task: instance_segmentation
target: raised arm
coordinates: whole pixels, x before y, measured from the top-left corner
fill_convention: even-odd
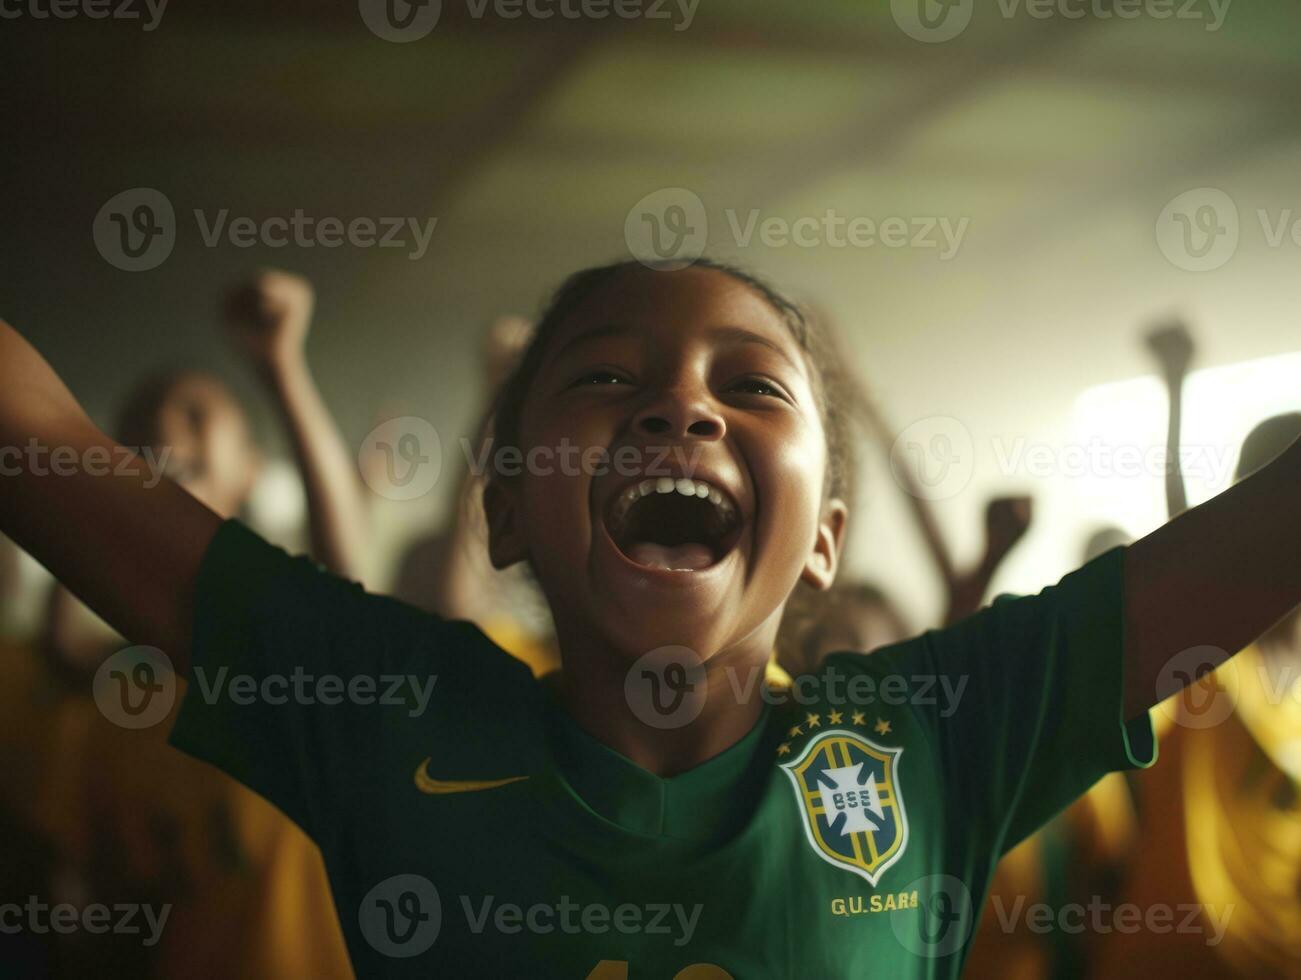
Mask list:
[[[285,272],[269,270],[229,294],[226,305],[226,323],[231,336],[266,385],[287,430],[306,491],[313,556],[336,574],[359,581],[365,561],[367,508],[357,468],[314,381],[303,351],[314,305],[313,291],[306,279]]]
[[[951,594],[957,573],[952,557],[928,501],[914,481],[909,466],[898,466],[894,471],[926,546],[926,552],[944,583],[946,594]],[[886,421],[880,409],[866,393],[861,383],[855,378],[852,387],[858,415],[867,430],[877,440],[888,460],[898,433]]]
[[[985,516],[985,549],[977,565],[968,571],[957,573],[948,582],[948,602],[943,625],[951,625],[978,610],[996,571],[1013,547],[1024,535],[1030,526],[1033,510],[1031,497],[1026,496],[1005,496],[991,499],[987,505]]]
[[[1157,361],[1168,392],[1167,457],[1165,483],[1168,517],[1173,518],[1187,510],[1186,492],[1181,467],[1180,447],[1183,385],[1193,354],[1192,338],[1181,321],[1175,320],[1158,326],[1146,335],[1145,342]]]
[[[955,564],[929,502],[914,481],[908,466],[900,466],[894,470],[926,545],[926,552],[942,580],[946,598],[942,625],[951,625],[978,610],[996,571],[1012,548],[1028,530],[1032,516],[1032,500],[1024,496],[993,497],[985,508],[985,547],[979,563],[967,570],[959,570]],[[858,416],[889,457],[896,435],[885,421],[880,411],[863,390],[862,385],[855,383]]]
[[[1189,682],[1186,670],[1173,677],[1165,667],[1175,655],[1194,647],[1203,647],[1201,662],[1213,667],[1250,643],[1301,603],[1301,440],[1296,441],[1270,464],[1202,505],[1192,508],[1127,548],[1125,572],[1126,711],[1131,718],[1175,693]]]
[[[0,528],[129,640],[161,647],[181,673],[187,674],[194,584],[202,556],[220,524],[220,518],[160,473],[157,458],[135,456],[99,431],[42,356],[9,325],[0,321]]]

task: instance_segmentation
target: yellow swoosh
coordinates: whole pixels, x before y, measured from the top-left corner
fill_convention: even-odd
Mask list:
[[[519,776],[490,780],[437,780],[430,776],[427,768],[432,757],[427,757],[417,768],[414,775],[414,781],[417,788],[423,793],[434,795],[474,792],[492,789],[530,778],[526,776]]]

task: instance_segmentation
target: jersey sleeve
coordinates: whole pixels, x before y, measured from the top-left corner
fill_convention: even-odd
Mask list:
[[[393,599],[366,593],[361,586],[330,574],[306,557],[291,557],[233,520],[221,526],[204,556],[196,582],[191,675],[171,737],[172,745],[219,768],[273,803],[324,847],[340,815],[362,811],[387,791],[375,774],[389,768],[378,760],[395,757],[407,768],[426,756],[440,762],[440,748],[459,762],[494,753],[486,744],[495,732],[479,722],[481,704],[489,697],[507,713],[523,713],[536,687],[527,668],[494,645],[473,624],[446,621]]]
[[[899,673],[916,684],[923,678],[944,694],[910,705],[940,770],[947,811],[954,822],[991,843],[1000,855],[1036,830],[1110,771],[1149,766],[1156,760],[1156,745],[1148,712],[1131,719],[1124,718],[1123,549],[1116,547],[1034,596],[1001,596],[987,608],[952,627],[927,633],[869,656],[837,655],[871,665],[873,673]]]

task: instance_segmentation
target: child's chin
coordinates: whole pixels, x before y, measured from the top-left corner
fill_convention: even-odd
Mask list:
[[[720,634],[721,619],[716,606],[697,610],[678,608],[671,610],[657,609],[639,615],[635,614],[618,617],[618,622],[607,623],[607,631],[621,659],[631,664],[647,656],[674,648],[681,648],[702,662],[725,644]]]

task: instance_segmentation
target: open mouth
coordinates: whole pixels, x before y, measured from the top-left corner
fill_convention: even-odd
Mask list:
[[[735,547],[740,535],[742,520],[738,507],[726,493],[705,481],[682,478],[661,477],[641,481],[628,487],[614,498],[609,508],[606,525],[615,546],[630,560],[645,567],[678,571],[697,571],[716,565]]]

